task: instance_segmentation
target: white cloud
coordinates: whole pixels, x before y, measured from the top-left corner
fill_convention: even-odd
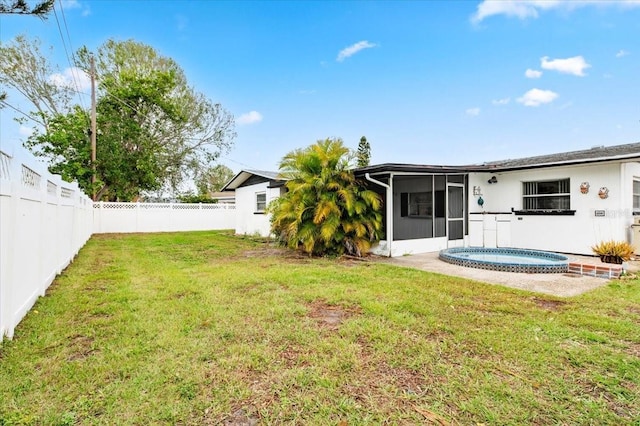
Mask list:
[[[77,0],[63,0],[59,3],[60,7],[64,10],[77,9],[81,9],[81,14],[84,18],[90,14],[90,9],[88,5],[83,3],[81,3]]]
[[[541,59],[541,68],[549,70],[554,70],[559,72],[579,76],[585,76],[584,70],[591,67],[582,56],[577,56],[564,59],[556,59],[550,60],[546,56]]]
[[[62,0],[60,3],[64,9],[74,9],[81,8],[82,6],[78,0]]]
[[[615,54],[616,58],[620,58],[626,56],[630,54],[631,53],[622,49]]]
[[[475,108],[470,108],[465,111],[466,114],[470,116],[477,116],[479,115],[481,111],[479,107],[473,107]]]
[[[19,132],[20,136],[28,137],[32,135],[34,133],[34,129],[32,128],[27,127],[23,125],[22,124],[19,128]]]
[[[530,69],[528,69],[525,71],[525,75],[527,78],[536,79],[541,77],[543,73],[542,72],[542,71]]]
[[[312,95],[316,93],[317,91],[314,89],[303,89],[298,91],[298,94],[303,95]]]
[[[347,47],[340,51],[336,59],[339,63],[359,52],[364,49],[376,47],[377,45],[364,40]]]
[[[537,0],[484,0],[478,6],[476,11],[471,17],[471,22],[477,24],[489,17],[499,15],[504,15],[508,17],[514,17],[523,20],[530,18],[537,18],[542,11],[553,10],[571,11],[583,7],[589,7],[593,6],[602,7],[617,7],[627,9],[629,8],[640,7],[640,0]]]
[[[527,0],[518,1],[506,0],[486,0],[478,5],[476,12],[472,15],[471,20],[474,23],[478,23],[488,17],[496,15],[505,15],[509,17],[516,17],[520,19],[533,18],[538,18],[538,7],[541,9],[547,9],[552,7],[558,0],[550,0],[547,2],[538,2],[543,4],[539,6],[534,2]]]
[[[559,95],[553,91],[534,88],[525,93],[523,96],[517,99],[518,102],[526,106],[536,107],[542,104],[553,102]]]
[[[509,104],[511,99],[509,97],[501,99],[493,100],[492,99],[492,104],[495,105],[505,105]]]
[[[59,87],[65,87],[73,90],[82,92],[90,89],[91,84],[89,75],[79,68],[75,67],[67,68],[61,73],[56,73],[49,76],[49,82]]]
[[[262,121],[263,119],[263,115],[256,111],[251,111],[249,112],[241,115],[236,119],[237,124],[242,125],[247,125],[257,123]]]

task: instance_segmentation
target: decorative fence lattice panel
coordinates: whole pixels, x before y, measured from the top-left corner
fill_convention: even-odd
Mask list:
[[[235,225],[235,204],[229,204],[146,203],[98,202],[94,204],[94,233],[163,232],[234,229]]]
[[[7,154],[1,151],[0,152],[0,179],[7,180],[11,179],[10,178],[10,170],[9,166],[11,159],[11,157]]]
[[[41,180],[41,175],[36,172],[30,168],[22,164],[22,182],[24,186],[35,189],[39,188]]]

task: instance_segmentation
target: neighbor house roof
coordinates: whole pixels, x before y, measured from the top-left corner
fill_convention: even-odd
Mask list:
[[[249,179],[255,176],[257,176],[269,181],[284,181],[284,179],[279,178],[279,174],[276,172],[257,170],[242,170],[227,183],[222,189],[222,191],[233,190],[237,189],[239,187]]]
[[[368,173],[373,174],[396,173],[453,173],[505,171],[537,168],[576,164],[593,163],[618,160],[631,161],[640,161],[640,142],[622,145],[603,147],[605,146],[595,147],[590,149],[515,159],[460,166],[446,166],[388,163],[360,168],[356,170],[356,174],[361,175]]]

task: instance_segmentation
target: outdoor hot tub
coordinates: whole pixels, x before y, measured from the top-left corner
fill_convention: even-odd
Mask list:
[[[446,262],[462,266],[499,271],[529,273],[566,273],[568,270],[568,257],[558,254],[535,250],[504,248],[461,247],[457,248],[451,248],[440,251],[439,258]]]

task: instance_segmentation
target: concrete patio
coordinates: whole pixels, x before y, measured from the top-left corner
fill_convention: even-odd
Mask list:
[[[607,284],[611,280],[607,279],[569,273],[563,274],[552,273],[548,274],[533,274],[495,271],[458,266],[444,262],[438,258],[438,252],[390,258],[380,258],[380,261],[399,266],[413,268],[453,276],[461,277],[491,284],[496,284],[523,290],[563,297],[570,297],[579,295]],[[603,265],[599,258],[587,256],[569,255],[569,261],[589,265]],[[636,272],[640,270],[640,261],[636,260],[627,263],[625,267],[631,272]]]

